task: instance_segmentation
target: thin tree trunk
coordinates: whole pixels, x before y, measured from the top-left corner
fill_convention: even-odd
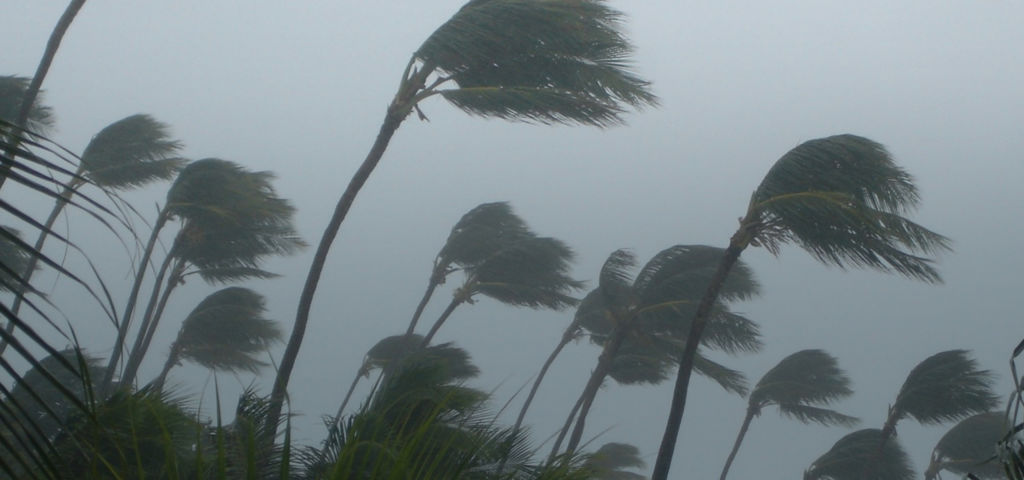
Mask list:
[[[278,419],[281,414],[289,381],[302,343],[309,318],[312,303],[329,250],[337,235],[341,225],[359,192],[381,159],[391,139],[398,128],[411,111],[416,93],[424,87],[426,79],[435,68],[425,64],[422,70],[414,74],[408,79],[403,78],[402,86],[389,106],[375,141],[363,162],[350,181],[339,201],[317,248],[300,297],[293,329],[277,372],[268,405],[268,416],[267,443],[272,443],[277,432]]]
[[[162,391],[162,389],[169,371],[177,364],[179,355],[178,350],[178,344],[176,340],[171,348],[170,352],[162,370],[156,379],[152,383],[154,391],[158,392]]]
[[[26,127],[30,113],[37,98],[43,82],[58,50],[63,38],[80,9],[84,6],[86,0],[71,0],[69,4],[55,26],[49,38],[42,57],[35,73],[23,96],[21,107],[14,124],[22,130]],[[12,167],[12,163],[8,159],[13,157],[8,150],[8,155],[0,156],[0,189],[7,178]]]
[[[362,375],[361,376],[362,367],[352,382],[344,398],[335,415],[333,424],[338,424],[347,405]]]
[[[568,343],[574,339],[579,327],[579,321],[574,320],[563,334],[562,339],[546,360],[537,376],[512,429],[513,435],[518,432],[525,418],[525,416],[547,372],[556,358]]]
[[[575,426],[566,449],[567,453],[575,452],[581,440],[585,427],[586,418],[600,388],[611,369],[613,360],[618,353],[627,333],[626,328],[613,330],[613,332],[600,357],[598,363],[584,392],[584,400],[577,417]]]
[[[737,454],[741,444],[748,430],[750,424],[756,413],[756,409],[748,408],[747,413],[732,449],[727,459],[720,477],[720,480],[725,480],[729,470]]]
[[[431,328],[422,341],[421,347],[425,347],[429,345],[431,341],[441,327],[459,305],[460,305],[467,300],[458,294],[449,304]]]
[[[28,284],[33,276],[42,252],[43,247],[48,235],[63,209],[67,205],[72,194],[81,183],[72,179],[64,189],[54,206],[44,224],[44,228],[40,232],[35,243],[29,260],[21,276],[24,284],[17,289],[15,298],[10,309],[13,315],[18,315],[28,289]],[[9,343],[6,337],[0,340],[0,356],[5,351]],[[13,335],[15,325],[12,321],[5,326],[5,331],[9,336]]]
[[[437,272],[435,267],[435,270],[432,274],[428,287],[417,307],[414,313],[406,332],[406,335],[411,335],[414,333],[417,323],[436,288],[441,282],[437,280]]]
[[[175,260],[173,250],[168,254],[159,271],[145,312],[140,323],[136,339],[125,363],[125,369],[120,379],[120,383],[130,385],[134,380],[138,368],[141,363],[141,354],[155,316],[153,315],[162,299],[166,298],[168,291],[174,288],[174,274],[167,275],[167,271]],[[160,291],[166,276],[167,285]]]
[[[141,287],[143,279],[157,241],[160,231],[169,219],[165,209],[161,209],[140,261],[129,296],[118,330],[118,334],[99,389],[102,398],[106,396],[112,383],[113,376],[122,355],[131,320]],[[159,289],[159,283],[155,288]]]
[[[586,391],[582,392],[577,401],[572,408],[563,426],[560,430],[548,458],[548,464],[552,463],[557,455],[565,438],[569,431],[577,414],[579,411],[584,401]]]
[[[670,410],[666,424],[666,428],[659,450],[651,480],[667,480],[684,411],[688,392],[688,386],[694,365],[695,358],[700,342],[701,336],[707,324],[708,317],[718,297],[719,292],[733,266],[749,242],[750,233],[746,227],[742,227],[733,237],[721,260],[718,268],[695,313],[680,362]]]

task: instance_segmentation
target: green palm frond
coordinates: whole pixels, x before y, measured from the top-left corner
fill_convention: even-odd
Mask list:
[[[626,249],[618,249],[608,256],[599,273],[598,290],[604,297],[604,303],[608,305],[628,305],[634,302],[632,295],[632,284],[634,280],[630,272],[635,267],[637,262],[635,256]]]
[[[806,423],[811,421],[825,425],[839,424],[846,425],[852,424],[857,419],[820,407],[825,406],[847,397],[853,393],[849,379],[839,367],[836,359],[824,351],[816,349],[809,349],[796,352],[786,357],[764,375],[751,392],[748,400],[751,408],[759,410],[768,405],[777,405],[782,414],[793,417]]]
[[[923,424],[935,424],[961,419],[974,414],[986,412],[996,407],[997,398],[992,391],[993,377],[991,371],[979,369],[977,363],[966,350],[949,350],[931,356],[914,367],[901,388],[896,400],[892,406],[889,423],[895,424],[898,420],[909,416]]]
[[[473,290],[507,304],[535,308],[549,308],[557,310],[576,305],[578,301],[570,294],[582,288],[583,283],[572,278],[569,274],[574,254],[570,248],[559,240],[548,237],[525,237],[507,246],[468,270]]]
[[[693,300],[694,306],[713,276],[724,253],[724,249],[702,245],[676,245],[660,251],[641,269],[634,284],[634,289],[641,298],[644,306],[679,299]],[[744,262],[738,262],[719,291],[721,300],[726,302],[751,298],[759,293],[759,285],[749,267]]]
[[[706,357],[698,352],[695,358],[694,369],[697,373],[706,377],[716,382],[724,389],[729,392],[744,396],[746,395],[749,389],[746,378],[742,372],[729,368]]]
[[[476,377],[480,372],[478,367],[473,364],[467,351],[450,342],[421,348],[423,336],[416,334],[410,335],[396,335],[387,337],[377,342],[367,353],[364,363],[364,375],[371,369],[382,369],[388,372],[393,372],[407,361],[428,363],[435,366],[441,371],[446,382],[465,380]]]
[[[264,297],[249,289],[241,287],[229,287],[211,294],[198,304],[185,319],[172,350],[179,360],[189,360],[208,368],[217,370],[257,372],[265,363],[258,358],[272,344],[280,340],[282,334],[275,321],[262,317],[266,311]]]
[[[917,190],[910,175],[897,165],[883,146],[866,138],[850,135],[838,135],[806,142],[788,152],[775,163],[751,198],[751,214],[758,223],[755,239],[776,254],[782,242],[793,241],[824,263],[844,267],[850,265],[895,272],[929,282],[940,282],[941,278],[926,255],[933,255],[949,249],[949,240],[901,216],[916,208],[919,199]]]
[[[515,214],[509,202],[491,202],[481,204],[464,214],[453,227],[444,245],[437,256],[437,264],[447,269],[450,265],[471,266],[480,263],[510,243],[532,234],[524,221]]]
[[[979,478],[992,479],[1005,478],[1002,464],[995,457],[995,446],[1003,437],[1007,430],[1007,423],[1004,412],[996,411],[977,414],[964,419],[948,431],[939,441],[933,450],[931,463],[925,473],[926,479],[930,480],[935,479],[942,470],[947,470],[960,475],[973,474]]]
[[[10,122],[14,122],[21,107],[25,92],[31,82],[31,78],[12,75],[0,76],[0,119]],[[55,124],[55,115],[51,107],[44,105],[42,99],[43,93],[41,90],[29,113],[28,122],[26,126],[27,130],[42,134],[52,130]],[[1,134],[4,128],[0,128]]]
[[[675,365],[671,355],[666,355],[662,352],[652,351],[644,346],[627,340],[613,358],[608,376],[621,385],[651,384],[656,385],[667,379],[672,372]]]
[[[760,351],[763,346],[760,329],[757,323],[742,315],[732,312],[720,306],[715,310],[701,339],[701,344],[707,347],[722,351],[731,355],[742,353],[755,353]]]
[[[612,442],[604,444],[596,451],[588,455],[584,463],[584,467],[592,471],[594,480],[645,480],[644,476],[626,469],[640,469],[645,468],[645,463],[641,457],[639,449],[629,444]]]
[[[157,180],[166,180],[172,178],[187,161],[174,155],[181,149],[181,143],[170,138],[166,125],[145,114],[136,114],[113,123],[102,130],[92,138],[82,155],[82,168],[86,176],[96,184],[113,189],[125,189],[138,187]]]
[[[7,292],[19,290],[25,286],[21,280],[23,274],[31,261],[32,254],[8,238],[10,236],[20,237],[20,233],[16,230],[5,226],[0,226],[4,233],[0,235],[0,292]]]
[[[804,473],[804,480],[862,480],[870,467],[873,480],[911,480],[914,476],[909,457],[895,439],[886,442],[881,450],[878,446],[882,445],[882,432],[877,429],[863,429],[849,434],[837,441],[831,449],[814,461]]]
[[[428,38],[415,54],[425,69],[438,71],[440,85],[449,80],[457,84],[458,88],[438,91],[457,107],[472,114],[539,123],[574,123],[602,126],[620,123],[624,105],[639,107],[656,104],[657,99],[649,90],[649,84],[629,71],[632,47],[621,33],[620,13],[595,0],[475,0],[468,3]]]

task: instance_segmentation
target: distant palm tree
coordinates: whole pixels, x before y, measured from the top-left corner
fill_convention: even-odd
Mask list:
[[[160,374],[153,382],[153,388],[161,390],[170,369],[186,360],[194,362],[212,370],[236,372],[241,371],[256,372],[267,364],[257,357],[265,352],[272,343],[280,341],[282,334],[275,321],[263,317],[266,310],[264,297],[252,290],[241,287],[228,287],[211,294],[196,306],[183,322],[176,339],[171,345],[167,360]]]
[[[474,115],[543,124],[578,124],[602,127],[620,123],[627,108],[656,104],[656,97],[649,91],[649,83],[629,71],[632,47],[621,31],[621,14],[597,0],[471,0],[429,36],[409,60],[396,93],[388,108],[376,140],[339,200],[317,248],[300,298],[292,334],[282,358],[271,396],[271,414],[280,414],[289,381],[304,335],[314,295],[331,245],[356,196],[382,157],[393,135],[413,110],[424,119],[419,103],[438,94],[461,110]]]
[[[630,444],[618,443],[606,443],[597,450],[587,456],[584,466],[592,471],[594,480],[646,480],[643,475],[625,470],[632,468],[644,468],[645,463],[640,456],[638,448]]]
[[[444,245],[435,258],[427,289],[415,311],[405,334],[413,334],[419,318],[437,286],[444,283],[448,275],[460,268],[471,267],[485,260],[510,244],[524,237],[533,235],[523,220],[513,212],[511,206],[506,202],[492,202],[478,205],[464,215],[453,227]]]
[[[589,410],[605,378],[615,372],[613,378],[623,383],[655,383],[665,380],[678,362],[678,352],[688,330],[688,323],[703,288],[708,282],[723,253],[721,249],[698,245],[677,245],[665,249],[653,256],[632,279],[630,271],[636,263],[632,254],[624,250],[613,252],[606,261],[599,275],[599,287],[586,296],[577,311],[581,326],[589,332],[591,341],[604,347],[580,398],[578,412],[566,450],[573,453],[581,440]],[[757,351],[761,345],[756,324],[744,317],[728,311],[727,302],[749,298],[757,293],[758,287],[752,272],[741,262],[726,282],[721,297],[712,315],[712,333],[704,338],[704,345],[731,353]],[[700,356],[698,370],[710,376],[726,388],[738,393],[745,393],[746,387],[742,374]],[[570,414],[555,444],[554,456],[574,416]]]
[[[465,280],[454,292],[452,300],[432,326],[423,339],[423,346],[427,345],[456,308],[462,304],[475,302],[474,295],[484,295],[507,305],[560,310],[578,303],[570,294],[583,286],[582,282],[573,279],[568,275],[574,254],[570,248],[559,240],[548,237],[525,236],[499,249],[478,263],[464,268]]]
[[[185,159],[175,156],[181,147],[180,142],[171,139],[166,125],[147,115],[138,114],[124,118],[104,128],[92,138],[82,155],[80,164],[53,207],[42,228],[33,247],[36,251],[40,251],[60,214],[83,185],[90,183],[106,191],[113,191],[139,187],[158,180],[166,180],[174,176],[184,163]],[[27,283],[36,268],[38,259],[33,257],[24,270],[22,276]],[[25,296],[19,293],[11,307],[12,312],[18,314]],[[6,348],[7,342],[0,342],[0,355]],[[9,334],[14,328],[10,323],[6,328]]]
[[[903,274],[908,277],[929,282],[940,282],[941,278],[929,259],[922,256],[949,250],[948,239],[909,220],[903,216],[917,205],[919,197],[911,176],[896,164],[882,145],[865,138],[852,135],[839,135],[806,142],[789,151],[775,163],[751,197],[747,212],[740,220],[740,227],[732,237],[718,268],[695,312],[679,369],[665,430],[651,480],[666,480],[683,415],[694,358],[702,335],[722,284],[742,252],[750,245],[761,246],[776,255],[784,243],[793,242],[805,249],[821,262],[841,267],[856,266]]]
[[[782,415],[794,418],[804,423],[817,423],[827,426],[836,425],[851,426],[856,423],[857,419],[824,407],[852,394],[849,378],[839,367],[836,359],[822,350],[810,349],[796,352],[786,357],[765,374],[749,394],[747,412],[734,445],[723,468],[720,478],[725,479],[753,418],[759,416],[765,407],[776,405]]]
[[[963,420],[949,430],[939,441],[933,450],[930,462],[925,472],[925,480],[935,480],[941,471],[946,470],[959,475],[971,474],[980,479],[996,479],[1007,478],[1001,462],[996,458],[994,447],[1003,438],[1007,430],[1007,420],[1004,412],[994,411],[974,415]]]
[[[0,76],[0,119],[16,124],[17,117],[22,106],[26,91],[32,79],[14,75]],[[29,131],[44,134],[52,130],[55,124],[55,116],[52,108],[42,102],[43,91],[39,91],[33,103],[23,128]],[[7,135],[6,131],[0,130],[0,134]]]
[[[909,480],[915,477],[909,458],[897,441],[888,442],[880,452],[879,447],[883,433],[877,429],[862,429],[844,436],[827,452],[816,459],[804,473],[803,480],[860,480],[867,478],[874,480]],[[865,477],[865,467],[868,463],[873,466],[873,473],[871,477]]]

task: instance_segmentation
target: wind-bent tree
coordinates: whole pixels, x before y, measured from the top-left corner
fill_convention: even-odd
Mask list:
[[[115,122],[104,128],[92,138],[83,153],[77,170],[68,182],[43,225],[34,245],[35,251],[40,251],[57,219],[72,197],[83,185],[90,183],[107,191],[124,190],[143,186],[154,181],[171,179],[184,163],[185,159],[175,156],[181,147],[181,143],[170,138],[167,126],[148,115],[136,114]],[[23,279],[30,280],[38,262],[34,257],[23,271]],[[23,295],[18,294],[10,309],[17,315],[23,302]],[[0,342],[0,355],[6,349],[6,342]],[[8,334],[14,327],[7,325]]]
[[[458,306],[475,303],[474,295],[484,295],[507,305],[558,310],[577,305],[578,301],[570,294],[583,287],[583,283],[570,277],[569,272],[574,255],[571,249],[561,241],[550,237],[525,236],[507,245],[473,266],[464,268],[465,279],[462,285],[455,290],[451,301],[424,337],[422,346],[426,346]]]
[[[971,474],[980,479],[1003,479],[1006,474],[1001,463],[994,453],[995,445],[1006,435],[1007,425],[1005,413],[1000,411],[994,411],[974,415],[961,421],[947,432],[939,441],[933,450],[929,465],[925,471],[925,480],[935,480],[941,471],[946,470],[959,475]]]
[[[903,448],[895,441],[887,442],[881,450],[879,446],[882,438],[882,432],[877,429],[862,429],[849,434],[838,440],[830,450],[816,459],[804,473],[804,480],[863,480],[866,465],[870,464],[873,468],[872,480],[909,480],[915,477],[909,458]]]
[[[591,341],[604,347],[578,402],[578,413],[566,451],[573,453],[581,440],[589,410],[605,378],[610,375],[621,384],[658,383],[666,379],[678,360],[678,352],[688,330],[688,322],[703,288],[708,282],[723,253],[721,249],[698,245],[675,245],[655,254],[632,279],[630,272],[636,262],[632,254],[624,250],[613,251],[601,269],[598,288],[586,296],[577,311],[580,324],[589,334]],[[741,263],[726,282],[720,299],[713,313],[711,332],[703,341],[706,346],[732,353],[757,351],[761,345],[756,324],[747,318],[729,311],[726,303],[756,295],[758,288],[751,271]],[[698,356],[698,370],[720,383],[724,388],[741,394],[746,392],[745,380],[740,373],[718,364],[703,356]],[[554,457],[574,416],[571,412],[552,452]]]
[[[748,208],[694,314],[680,364],[665,430],[651,480],[666,480],[684,412],[689,382],[697,349],[722,284],[743,251],[749,246],[763,246],[776,256],[784,243],[796,243],[821,262],[841,267],[854,266],[898,273],[911,278],[933,283],[941,282],[941,278],[928,256],[950,249],[948,239],[911,221],[904,216],[918,206],[919,196],[911,176],[896,164],[883,146],[866,138],[845,134],[808,141],[789,151],[776,162],[752,195]]]
[[[720,478],[724,480],[753,419],[761,414],[764,408],[775,405],[782,415],[796,419],[804,423],[816,423],[827,426],[836,425],[853,426],[858,420],[825,407],[852,394],[849,377],[839,368],[836,358],[821,350],[809,349],[796,352],[786,357],[765,374],[749,394],[747,412],[734,445],[723,468]]]
[[[481,204],[469,211],[454,225],[444,245],[435,258],[427,289],[416,309],[406,332],[407,336],[412,334],[424,309],[438,286],[444,284],[447,276],[461,268],[469,268],[485,260],[515,241],[533,234],[522,219],[514,213],[508,202],[493,202]]]
[[[473,115],[544,124],[577,124],[603,127],[622,123],[622,116],[629,107],[638,108],[656,104],[656,97],[649,91],[649,83],[630,71],[631,45],[621,31],[621,14],[598,0],[472,0],[429,36],[413,55],[402,75],[398,90],[388,107],[376,140],[342,195],[319,243],[300,298],[293,330],[279,368],[271,396],[270,414],[280,414],[288,384],[305,332],[313,299],[328,252],[354,199],[382,157],[394,133],[413,110],[425,119],[419,105],[422,100],[439,95],[461,110]]]
[[[240,371],[257,372],[267,364],[257,357],[264,353],[272,343],[280,341],[282,334],[275,321],[263,317],[266,310],[264,297],[255,291],[242,287],[227,287],[208,296],[195,307],[184,320],[176,338],[171,345],[169,354],[161,373],[153,382],[154,389],[162,389],[169,370],[185,361],[191,361],[212,370],[236,372]]]

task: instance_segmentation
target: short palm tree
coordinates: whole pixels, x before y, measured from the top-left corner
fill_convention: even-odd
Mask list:
[[[621,14],[598,0],[471,0],[429,36],[413,55],[402,74],[400,85],[387,110],[376,140],[342,195],[319,243],[300,298],[293,330],[281,363],[271,396],[271,414],[280,414],[291,373],[303,339],[314,295],[331,245],[356,196],[382,157],[394,133],[414,109],[424,119],[419,103],[430,97],[441,96],[457,108],[473,115],[544,124],[577,124],[603,127],[620,123],[627,108],[654,105],[657,98],[649,91],[649,84],[630,71],[631,45],[621,31]]]
[[[885,272],[895,272],[911,278],[936,283],[942,279],[930,260],[926,257],[949,249],[947,239],[911,221],[904,216],[918,205],[919,197],[911,176],[896,164],[883,146],[866,138],[845,134],[808,141],[789,151],[776,162],[752,195],[746,214],[740,220],[740,227],[731,238],[728,248],[694,315],[680,365],[665,430],[652,476],[652,480],[666,480],[683,415],[694,358],[702,335],[722,284],[743,251],[749,246],[763,246],[771,253],[778,254],[783,243],[794,242],[822,262],[841,267],[854,266],[871,268]]]
[[[867,478],[878,480],[909,480],[915,477],[909,458],[903,448],[896,441],[888,442],[880,451],[879,447],[883,433],[877,429],[862,429],[849,434],[838,440],[830,450],[816,459],[804,473],[804,480],[860,480]],[[871,477],[865,477],[865,469],[867,465],[872,465],[873,473]]]
[[[485,260],[515,241],[532,234],[523,220],[514,213],[508,202],[491,202],[481,204],[466,213],[453,227],[445,243],[435,258],[428,286],[410,321],[406,334],[412,335],[424,309],[438,286],[444,283],[448,275],[461,268],[471,267]]]
[[[209,295],[194,308],[184,320],[176,338],[172,345],[163,369],[153,383],[154,388],[162,389],[169,370],[183,361],[191,361],[212,370],[236,372],[241,371],[256,372],[267,364],[257,357],[264,354],[269,346],[281,339],[282,334],[275,321],[263,317],[266,310],[264,297],[255,291],[241,287],[227,287]]]
[[[1006,478],[1002,464],[995,458],[994,447],[1006,435],[1007,425],[1005,413],[1000,411],[994,411],[977,414],[964,419],[944,434],[933,450],[929,465],[925,471],[925,480],[934,480],[938,478],[941,471],[946,470],[958,475],[972,474],[978,479],[995,479]]]
[[[782,415],[794,418],[804,423],[816,423],[827,426],[834,425],[852,426],[858,420],[825,407],[852,394],[849,378],[839,367],[836,359],[822,350],[810,349],[799,351],[786,357],[765,374],[749,394],[747,412],[734,445],[723,468],[720,478],[725,479],[753,418],[758,417],[767,406],[776,406]]]

